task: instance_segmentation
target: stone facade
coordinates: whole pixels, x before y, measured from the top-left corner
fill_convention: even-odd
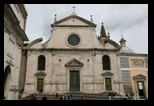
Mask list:
[[[132,94],[136,97],[134,98],[137,99],[144,97],[148,98],[148,65],[147,67],[148,63],[148,54],[129,53],[120,53],[121,67],[122,77],[124,89],[125,94],[126,93]],[[142,83],[142,88],[144,89],[139,89],[139,83]]]
[[[20,4],[4,4],[4,98],[5,96],[7,100],[18,100],[19,92],[20,91],[19,84],[20,64],[21,62],[23,42],[24,41],[28,41],[28,39],[25,33],[25,25],[26,21],[27,13],[24,7],[24,5]]]
[[[126,46],[126,40],[122,37],[123,38],[119,41],[122,48],[121,47],[120,54],[120,58],[121,68],[122,76],[124,91],[125,93],[129,93],[132,97],[132,95],[135,96],[135,99],[144,98],[148,98],[148,54],[143,54],[135,53],[133,50]],[[140,85],[142,86],[139,86]]]
[[[23,96],[31,93],[38,92],[39,83],[40,85],[39,79],[42,80],[41,84],[43,92],[48,93],[56,93],[54,92],[62,93],[71,92],[72,90],[75,92],[92,93],[100,93],[106,91],[110,91],[112,90],[121,93],[123,92],[122,77],[121,78],[120,61],[119,54],[120,46],[111,39],[107,39],[104,44],[101,43],[97,36],[95,28],[97,26],[92,22],[82,18],[73,13],[71,15],[58,21],[56,21],[51,25],[52,29],[51,37],[48,41],[44,43],[40,43],[41,39],[37,39],[29,44],[26,48],[27,52],[27,58],[26,75],[25,86]],[[38,70],[38,59],[39,55],[45,57],[45,70]],[[108,56],[109,60],[110,70],[103,70],[103,64],[102,60],[103,56]],[[77,90],[73,90],[72,85],[72,81],[71,80],[73,77],[78,79],[74,83],[79,82],[78,86],[73,89],[77,89]],[[111,81],[109,84],[111,83],[111,89],[108,89],[106,84],[108,79]],[[78,75],[70,77],[74,72]],[[69,38],[75,42],[68,41]],[[70,37],[72,34],[74,38]]]

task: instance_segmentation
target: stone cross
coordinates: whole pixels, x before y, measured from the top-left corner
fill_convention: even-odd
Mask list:
[[[75,8],[77,7],[74,6],[72,7],[75,12]]]

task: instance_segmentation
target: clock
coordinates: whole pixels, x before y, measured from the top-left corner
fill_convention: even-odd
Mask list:
[[[72,35],[68,36],[67,40],[68,44],[72,46],[76,46],[79,45],[80,41],[80,37],[79,36],[75,34],[70,34]]]

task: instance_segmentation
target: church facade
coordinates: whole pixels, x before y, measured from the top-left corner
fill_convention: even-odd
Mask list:
[[[110,39],[109,32],[107,35],[103,24],[102,25],[99,38],[97,35],[95,30],[96,26],[92,21],[87,20],[79,16],[73,10],[72,14],[58,21],[56,20],[56,16],[54,23],[50,25],[52,28],[51,35],[48,41],[44,43],[41,43],[42,39],[41,38],[37,39],[25,46],[25,51],[27,52],[25,76],[25,80],[23,80],[24,84],[24,89],[23,96],[29,94],[36,92],[53,93],[79,92],[86,93],[98,93],[111,91],[115,91],[119,93],[123,93],[124,92],[121,73],[120,58],[119,52],[121,48],[117,43]]]

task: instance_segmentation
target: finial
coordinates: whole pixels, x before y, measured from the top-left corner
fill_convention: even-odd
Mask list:
[[[55,14],[54,22],[56,22],[57,21],[56,16],[58,15]]]
[[[121,36],[123,40],[123,34],[121,32]]]
[[[123,37],[123,34],[121,32],[121,37],[122,37],[120,41],[119,40],[121,47],[125,47],[126,45],[126,41]]]
[[[92,15],[90,15],[91,19],[91,22],[93,22]]]
[[[72,15],[77,15],[75,12],[75,8],[77,7],[74,6],[72,7],[73,9]]]
[[[108,31],[108,38],[110,38],[110,33]]]
[[[126,40],[123,38],[123,34],[121,32],[121,38],[122,36],[121,40]]]

